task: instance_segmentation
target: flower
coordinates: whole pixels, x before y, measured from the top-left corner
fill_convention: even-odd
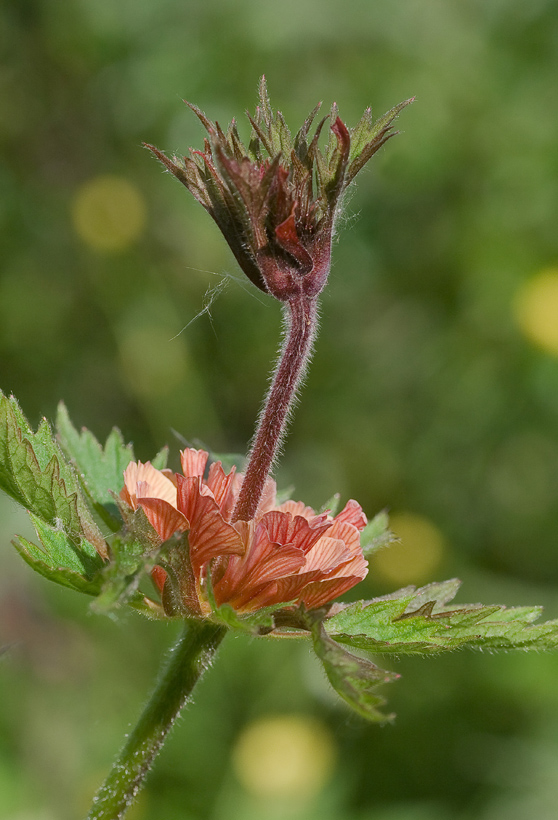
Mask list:
[[[324,153],[317,144],[327,116],[319,122],[312,138],[308,135],[321,103],[316,106],[293,139],[281,113],[273,111],[268,96],[265,78],[261,78],[259,89],[260,103],[253,118],[247,114],[253,129],[248,147],[241,141],[235,120],[231,122],[226,133],[197,107],[187,102],[203,124],[208,134],[203,151],[190,150],[190,157],[169,159],[153,145],[145,144],[172,174],[178,178],[210,214],[222,232],[242,270],[257,287],[285,302],[302,294],[311,299],[321,292],[326,283],[330,267],[332,238],[336,219],[344,192],[371,157],[393,135],[392,124],[395,118],[412,99],[400,103],[374,123],[369,107],[355,128],[350,129],[342,122],[335,103],[329,116],[330,136]]]
[[[153,578],[160,591],[166,614],[211,615],[209,583],[217,606],[228,604],[239,613],[251,613],[262,608],[304,604],[307,610],[324,606],[362,580],[367,575],[367,564],[360,546],[360,532],[368,522],[359,504],[351,499],[335,518],[327,512],[317,514],[303,503],[290,500],[277,505],[275,482],[269,478],[254,520],[230,522],[242,479],[233,469],[226,475],[220,462],[212,462],[204,479],[209,454],[203,450],[185,449],[181,454],[182,474],[156,469],[151,463],[131,462],[126,469],[121,499],[133,510],[142,509],[162,543],[177,535],[171,545],[168,562],[154,569]]]

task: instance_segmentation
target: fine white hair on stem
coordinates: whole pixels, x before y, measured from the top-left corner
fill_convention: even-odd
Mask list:
[[[319,329],[319,312],[316,308],[312,334],[306,354],[304,362],[296,380],[285,417],[284,417],[280,434],[277,440],[276,448],[270,468],[272,472],[278,459],[282,455],[284,443],[289,430],[290,423],[295,410],[300,400],[300,393],[303,387],[314,352],[315,342]],[[258,430],[262,421],[274,382],[283,357],[291,328],[291,315],[288,305],[283,305],[282,328],[280,343],[273,369],[271,371],[268,378],[268,387],[257,417],[256,429],[249,445],[248,461],[252,452],[256,439]]]

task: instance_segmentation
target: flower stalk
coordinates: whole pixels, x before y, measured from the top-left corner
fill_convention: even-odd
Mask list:
[[[133,801],[176,719],[189,699],[197,682],[211,664],[216,651],[227,630],[223,627],[207,621],[188,621],[183,632],[172,650],[167,664],[136,726],[132,731],[105,781],[95,796],[92,807],[86,820],[118,820],[123,817]]]
[[[285,309],[287,327],[285,340],[257,426],[248,460],[244,479],[232,518],[233,523],[238,520],[248,521],[255,517],[266,481],[281,444],[291,410],[296,399],[297,389],[303,377],[310,358],[317,327],[317,297],[308,298],[301,294],[286,302]]]

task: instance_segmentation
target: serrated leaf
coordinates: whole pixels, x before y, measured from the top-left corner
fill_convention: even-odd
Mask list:
[[[316,621],[312,627],[312,638],[315,651],[322,662],[328,679],[335,690],[348,704],[351,708],[367,720],[382,723],[392,719],[393,715],[384,714],[379,710],[387,701],[377,691],[378,685],[394,681],[400,675],[380,669],[368,660],[354,655],[338,644],[327,634],[322,621]]]
[[[508,608],[498,605],[463,604],[446,607],[447,603],[452,600],[460,584],[456,578],[442,583],[432,584],[417,590],[407,588],[392,596],[367,602],[360,601],[348,606],[326,621],[327,632],[338,642],[375,653],[398,654],[430,654],[464,647],[495,649],[552,649],[558,646],[558,621],[550,621],[540,624],[532,624],[541,614],[541,607],[526,607]]]
[[[12,542],[24,560],[37,572],[52,581],[80,592],[94,596],[98,595],[101,587],[99,571],[102,566],[102,561],[92,546],[83,539],[79,549],[63,531],[57,530],[47,525],[35,516],[31,515],[41,546],[36,545],[21,536]]]
[[[56,427],[60,444],[64,452],[75,464],[93,500],[101,504],[113,504],[111,491],[118,494],[123,486],[123,473],[129,463],[135,459],[132,445],[125,443],[121,433],[117,428],[113,428],[103,448],[92,432],[85,428],[78,432],[72,423],[65,405],[61,402],[58,407]]]
[[[0,391],[0,475],[2,479],[2,488],[21,504],[45,522],[59,529],[61,524],[69,537],[78,545],[83,537],[93,544],[99,555],[106,556],[106,544],[84,499],[76,473],[66,461],[57,443],[53,438],[48,423],[44,419],[34,434],[14,397],[7,398]]]
[[[53,566],[61,566],[80,573],[89,580],[93,578],[104,565],[102,560],[92,545],[85,539],[81,539],[79,546],[75,544],[64,531],[52,527],[30,513],[30,517],[41,543]]]
[[[13,423],[13,411],[7,398],[0,391],[0,488],[16,501],[25,506],[25,499],[14,477],[11,461],[9,454],[8,436]]]

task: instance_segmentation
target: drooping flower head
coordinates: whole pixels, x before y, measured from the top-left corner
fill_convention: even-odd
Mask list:
[[[252,613],[264,607],[304,604],[307,610],[322,607],[352,587],[367,575],[367,564],[360,547],[359,534],[368,521],[357,501],[349,501],[341,512],[333,518],[328,512],[318,514],[301,502],[289,501],[276,505],[275,482],[269,480],[254,520],[231,523],[231,516],[243,477],[233,469],[226,475],[220,462],[213,462],[207,471],[208,452],[186,448],[181,454],[182,474],[158,470],[149,463],[131,462],[124,474],[125,485],[121,493],[122,500],[133,510],[142,509],[162,543],[174,538],[163,566],[155,567],[153,578],[161,593],[164,608],[169,615],[206,616],[211,613],[211,594],[217,606],[228,604],[239,613]]]
[[[259,89],[259,104],[253,117],[247,114],[253,130],[248,146],[243,145],[234,119],[225,133],[217,122],[211,122],[197,106],[187,103],[200,119],[208,134],[203,151],[190,149],[190,156],[169,158],[152,145],[146,145],[172,174],[176,176],[206,209],[218,225],[243,271],[256,286],[284,302],[301,294],[311,298],[317,296],[324,287],[329,273],[333,230],[343,194],[359,172],[378,149],[395,133],[392,129],[393,120],[412,99],[400,103],[374,123],[369,107],[355,128],[349,130],[339,116],[336,104],[332,106],[331,113],[319,122],[312,137],[310,131],[321,104],[316,106],[293,139],[281,113],[272,111],[265,80],[262,76]],[[320,135],[328,118],[330,132],[325,152],[318,146]]]

